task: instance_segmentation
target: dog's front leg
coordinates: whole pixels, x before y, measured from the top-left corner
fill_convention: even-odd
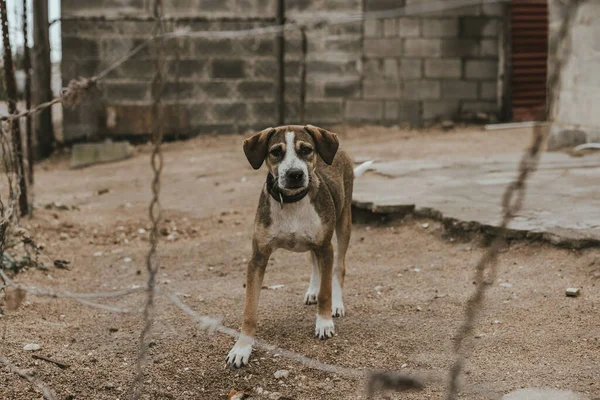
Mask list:
[[[329,241],[326,245],[316,251],[317,258],[319,263],[320,275],[321,279],[318,297],[318,312],[316,321],[315,334],[319,339],[326,339],[334,335],[334,323],[332,317],[332,287],[333,265],[334,253],[332,244]]]
[[[265,271],[271,252],[270,250],[264,249],[260,249],[254,244],[253,254],[247,268],[245,304],[241,334],[234,346],[229,353],[227,359],[227,363],[232,367],[238,368],[247,364],[251,353],[257,326],[257,312],[259,297]]]

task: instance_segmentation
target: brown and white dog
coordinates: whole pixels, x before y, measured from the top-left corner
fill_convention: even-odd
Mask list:
[[[281,248],[296,252],[312,252],[312,272],[309,286],[304,298],[304,304],[318,304],[315,333],[319,339],[326,339],[334,335],[334,323],[332,317],[342,317],[345,313],[342,294],[345,272],[345,258],[351,234],[351,203],[354,178],[367,170],[371,162],[365,163],[353,170],[353,163],[345,152],[338,150],[339,142],[336,134],[314,126],[286,126],[265,129],[244,141],[243,147],[246,157],[254,169],[259,169],[265,161],[269,172],[260,197],[255,222],[251,257],[247,269],[245,306],[241,334],[227,358],[227,362],[231,367],[238,368],[247,364],[251,353],[257,326],[257,305],[265,271],[270,255],[277,249]],[[337,251],[335,255],[331,240],[335,231],[337,239]]]

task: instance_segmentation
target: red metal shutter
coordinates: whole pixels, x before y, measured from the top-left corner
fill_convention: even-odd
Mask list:
[[[546,91],[548,44],[548,7],[547,0],[513,0],[511,21],[512,67],[511,85],[513,120],[518,121],[533,120],[539,110],[544,108],[546,104]]]

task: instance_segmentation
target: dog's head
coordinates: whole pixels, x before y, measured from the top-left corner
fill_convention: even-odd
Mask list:
[[[259,169],[265,160],[269,171],[277,181],[279,189],[291,195],[304,189],[309,185],[311,173],[316,167],[318,157],[331,166],[339,145],[337,135],[324,129],[309,125],[305,126],[284,126],[276,128],[269,128],[262,131],[245,140],[243,146],[246,157],[254,169]]]

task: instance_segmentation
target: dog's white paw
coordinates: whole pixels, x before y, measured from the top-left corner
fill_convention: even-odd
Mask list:
[[[335,331],[333,319],[327,319],[317,315],[315,331],[315,336],[322,340],[327,339],[334,336]]]
[[[233,347],[228,354],[227,359],[227,364],[232,368],[239,368],[248,364],[249,359],[252,349],[253,339],[249,337],[245,336],[240,336]]]
[[[345,315],[345,311],[343,303],[340,300],[340,302],[336,304],[336,303],[334,300],[332,303],[332,316],[335,317],[342,317]]]
[[[332,317],[344,317],[345,311],[342,296],[342,289],[340,285],[336,275],[334,275],[332,286]]]
[[[317,299],[318,293],[316,292],[311,291],[310,287],[305,294],[304,299],[304,304],[307,305],[317,304]]]

